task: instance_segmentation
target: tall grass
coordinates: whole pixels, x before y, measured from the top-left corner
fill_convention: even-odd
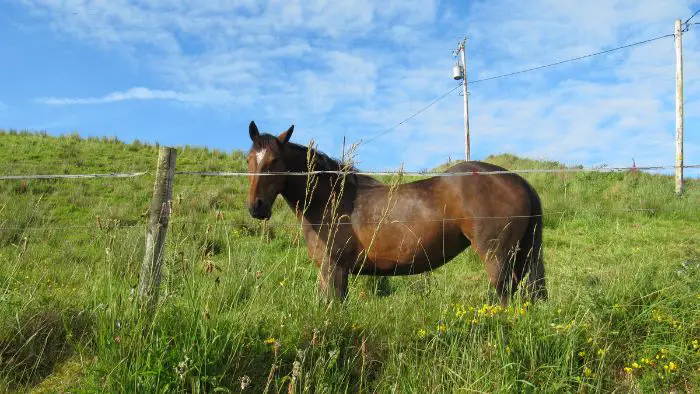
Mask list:
[[[497,306],[478,256],[470,249],[432,274],[384,279],[366,278],[352,281],[348,303],[325,305],[316,294],[316,273],[293,215],[282,201],[277,201],[268,233],[244,210],[246,180],[179,176],[175,182],[175,203],[168,235],[160,303],[154,316],[141,315],[134,299],[142,253],[146,210],[153,180],[151,176],[136,179],[5,182],[0,187],[0,391],[147,392],[193,391],[198,392],[545,392],[694,392],[700,387],[700,242],[697,183],[689,181],[685,198],[674,198],[671,178],[639,173],[599,174],[526,175],[542,196],[545,213],[544,251],[550,301],[531,305],[518,300],[507,308]],[[73,172],[151,170],[157,153],[153,145],[15,133],[2,136],[0,153],[14,149],[15,156],[1,156],[0,167],[7,173]],[[212,152],[192,147],[178,150],[179,170],[244,170],[241,153]],[[511,168],[559,166],[505,155],[488,159]]]

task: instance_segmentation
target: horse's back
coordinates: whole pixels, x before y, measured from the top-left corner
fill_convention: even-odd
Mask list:
[[[439,176],[451,196],[459,198],[452,198],[458,207],[468,211],[475,216],[483,215],[504,216],[528,215],[531,207],[530,200],[530,187],[525,179],[514,173],[509,172],[504,168],[493,164],[477,161],[469,162],[460,162],[445,170],[446,173],[466,173],[462,175]]]

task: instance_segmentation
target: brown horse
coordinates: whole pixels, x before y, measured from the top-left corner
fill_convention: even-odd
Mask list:
[[[547,298],[541,249],[542,237],[542,207],[536,191],[521,177],[512,173],[477,175],[481,171],[504,171],[502,167],[475,161],[458,163],[446,171],[466,174],[433,177],[399,185],[387,185],[369,176],[358,174],[355,168],[343,164],[314,149],[289,142],[294,126],[279,135],[261,134],[253,121],[249,126],[249,134],[253,144],[248,156],[249,182],[248,202],[250,214],[257,219],[269,219],[276,196],[281,194],[302,224],[309,255],[319,268],[319,288],[326,297],[346,298],[349,274],[376,275],[405,275],[426,272],[445,264],[472,244],[484,264],[492,285],[496,288],[503,304],[507,304],[524,278],[523,294],[533,300]]]

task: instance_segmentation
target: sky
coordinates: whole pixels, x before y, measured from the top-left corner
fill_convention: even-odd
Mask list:
[[[700,6],[700,2],[677,0],[543,0],[435,1],[219,0],[8,0],[0,2],[0,128],[45,130],[52,134],[76,132],[83,136],[115,136],[124,141],[158,142],[164,145],[194,145],[227,150],[248,150],[251,144],[247,129],[252,119],[263,132],[280,133],[295,124],[292,141],[306,145],[312,138],[320,150],[340,158],[344,139],[347,146],[372,138],[395,126],[456,86],[451,74],[457,42],[467,36],[468,79],[482,79],[672,33],[675,19],[688,19]],[[469,85],[469,106],[472,160],[481,160],[492,154],[507,153],[583,166],[671,166],[675,164],[675,57],[673,36],[652,43],[549,68]],[[354,159],[362,170],[425,170],[451,159],[464,159],[463,100],[459,88],[434,105],[380,137],[360,145]],[[700,164],[699,110],[700,106],[700,24],[684,33],[685,164]]]

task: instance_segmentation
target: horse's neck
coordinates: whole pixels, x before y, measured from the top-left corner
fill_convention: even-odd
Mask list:
[[[317,175],[310,181],[309,176],[290,175],[286,177],[285,187],[281,194],[291,208],[296,211],[298,218],[302,211],[307,218],[312,221],[318,219],[314,216],[319,216],[325,207],[326,203],[331,196],[333,187],[332,182],[332,177],[327,175]],[[305,153],[303,157],[301,152],[295,152],[286,158],[288,171],[293,172],[307,172],[308,168]],[[307,196],[306,192],[307,188],[313,190],[312,195]],[[321,170],[318,167],[314,170]]]

